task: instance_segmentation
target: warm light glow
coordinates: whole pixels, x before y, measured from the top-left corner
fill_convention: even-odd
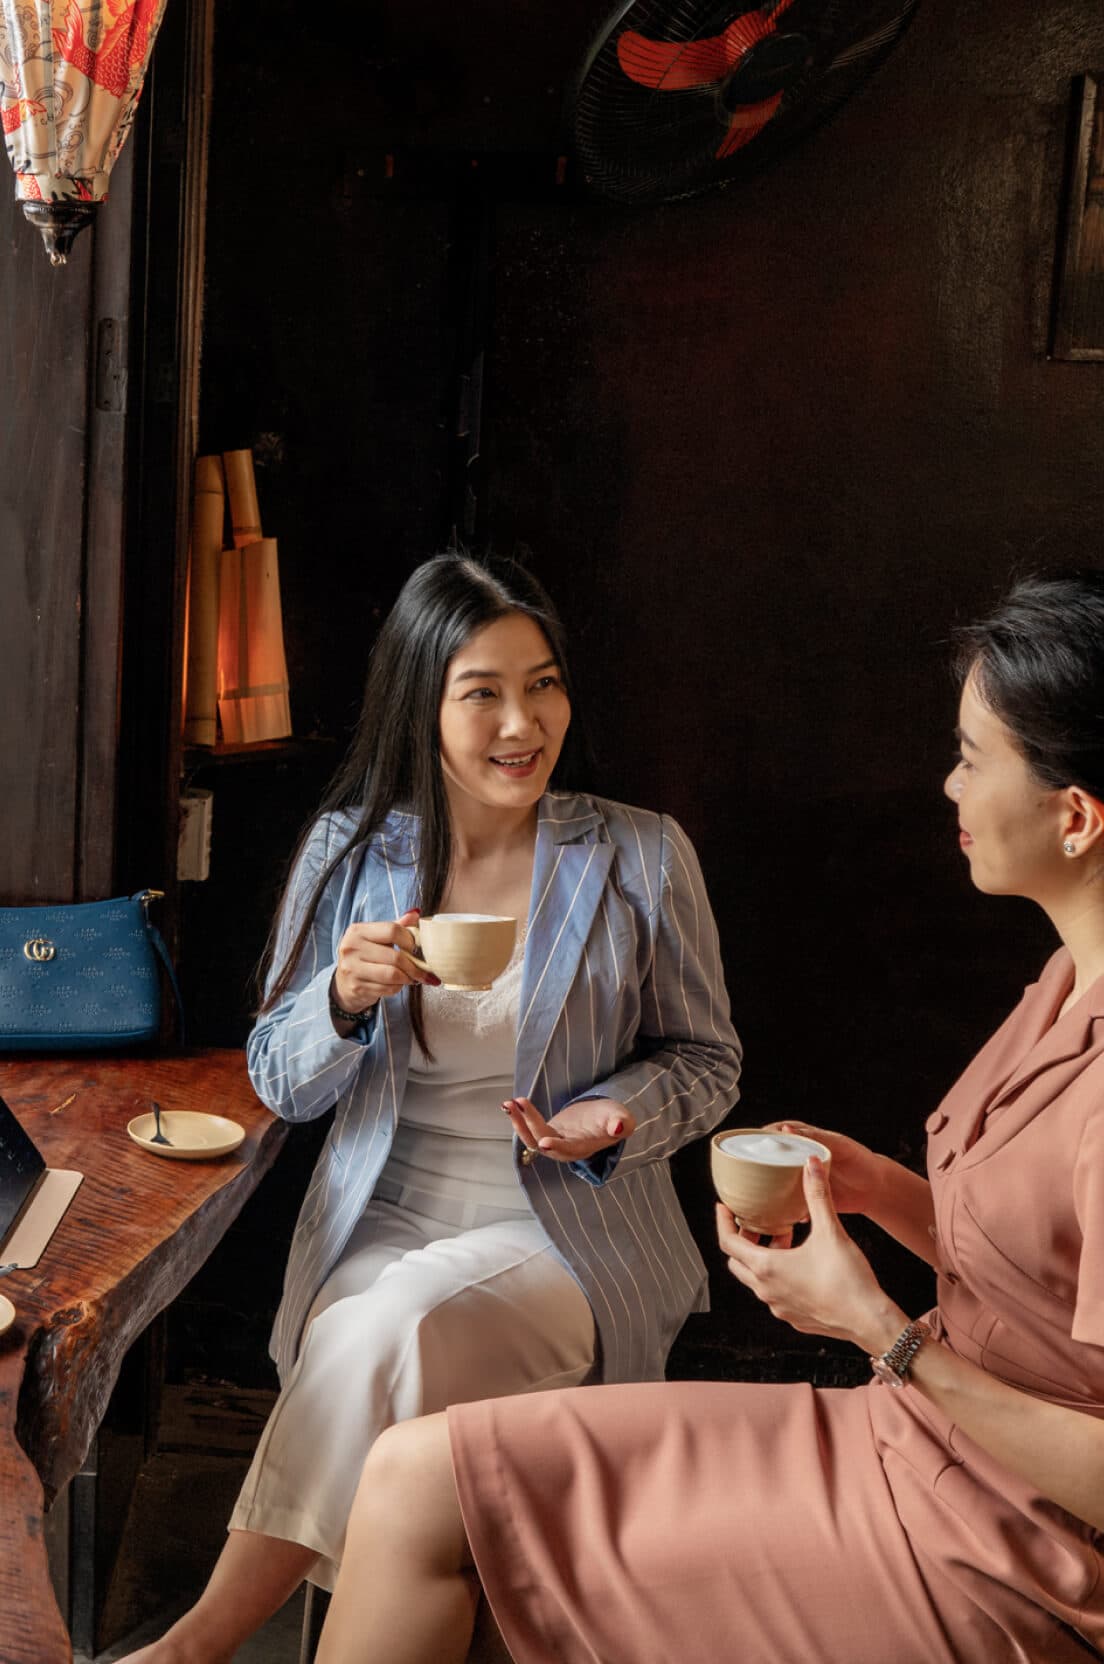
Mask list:
[[[218,709],[224,743],[246,743],[288,736],[291,730],[276,539],[266,538],[246,546],[222,551],[220,570],[218,643]]]

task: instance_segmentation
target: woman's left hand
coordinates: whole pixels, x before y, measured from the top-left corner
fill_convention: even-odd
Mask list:
[[[584,1099],[568,1105],[547,1121],[529,1098],[514,1098],[503,1103],[503,1107],[518,1135],[528,1148],[541,1156],[562,1162],[573,1162],[582,1160],[629,1136],[635,1128],[635,1120],[623,1105],[606,1098]]]
[[[788,1247],[788,1239],[776,1239],[782,1249],[761,1245],[742,1234],[730,1210],[717,1204],[718,1242],[728,1257],[728,1269],[781,1319],[800,1332],[845,1339],[874,1354],[891,1346],[908,1319],[881,1289],[866,1257],[842,1227],[832,1199],[829,1176],[822,1163],[814,1156],[804,1169],[804,1186],[811,1227],[809,1235],[799,1247]]]

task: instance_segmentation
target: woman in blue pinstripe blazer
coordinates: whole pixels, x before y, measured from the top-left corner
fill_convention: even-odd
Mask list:
[[[693,847],[672,819],[551,785],[571,763],[570,701],[559,624],[544,594],[525,572],[443,555],[415,571],[375,647],[358,744],[299,854],[277,926],[264,1007],[248,1043],[250,1073],[261,1099],[289,1121],[336,1111],[297,1223],[272,1344],[283,1389],[234,1514],[225,1551],[201,1601],[142,1661],[226,1657],[306,1577],[331,1585],[359,1472],[372,1441],[388,1423],[464,1400],[578,1382],[658,1379],[684,1317],[707,1306],[706,1271],[674,1195],[667,1157],[717,1124],[736,1100],[740,1052],[729,1014],[715,927]],[[509,914],[524,922],[522,948],[481,1008],[446,994],[410,955],[418,909]]]

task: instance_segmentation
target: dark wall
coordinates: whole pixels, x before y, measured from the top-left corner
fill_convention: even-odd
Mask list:
[[[1104,61],[1104,16],[1095,0],[1010,0],[1005,6],[925,0],[904,43],[841,116],[770,173],[721,195],[634,211],[564,192],[511,190],[497,205],[482,512],[499,549],[525,544],[571,625],[577,676],[599,745],[601,790],[677,814],[697,842],[714,899],[747,1066],[741,1121],[795,1114],[843,1128],[917,1162],[926,1112],[1050,947],[1045,921],[970,891],[940,788],[953,745],[954,695],[944,668],[950,627],[992,601],[1014,568],[1100,559],[1104,371],[1045,357],[1071,79]],[[204,445],[257,444],[266,529],[280,535],[296,722],[344,739],[376,621],[410,568],[440,537],[453,329],[447,256],[454,205],[447,192],[386,190],[383,157],[409,146],[525,152],[555,158],[559,97],[602,7],[377,8],[360,36],[346,40],[317,146],[290,116],[317,92],[298,8],[267,3],[256,50],[257,3],[220,7],[211,183]],[[721,1276],[715,1334],[762,1341],[774,1328]],[[683,1160],[679,1178],[704,1241],[710,1228],[703,1147]],[[879,1244],[879,1263],[914,1305],[926,1286]]]

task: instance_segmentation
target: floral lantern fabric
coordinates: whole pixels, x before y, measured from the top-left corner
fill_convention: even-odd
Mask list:
[[[166,0],[0,0],[0,121],[16,179],[16,195],[29,219],[40,228],[52,264],[63,264],[76,233],[93,218],[96,205],[107,197],[110,172],[131,126]]]

